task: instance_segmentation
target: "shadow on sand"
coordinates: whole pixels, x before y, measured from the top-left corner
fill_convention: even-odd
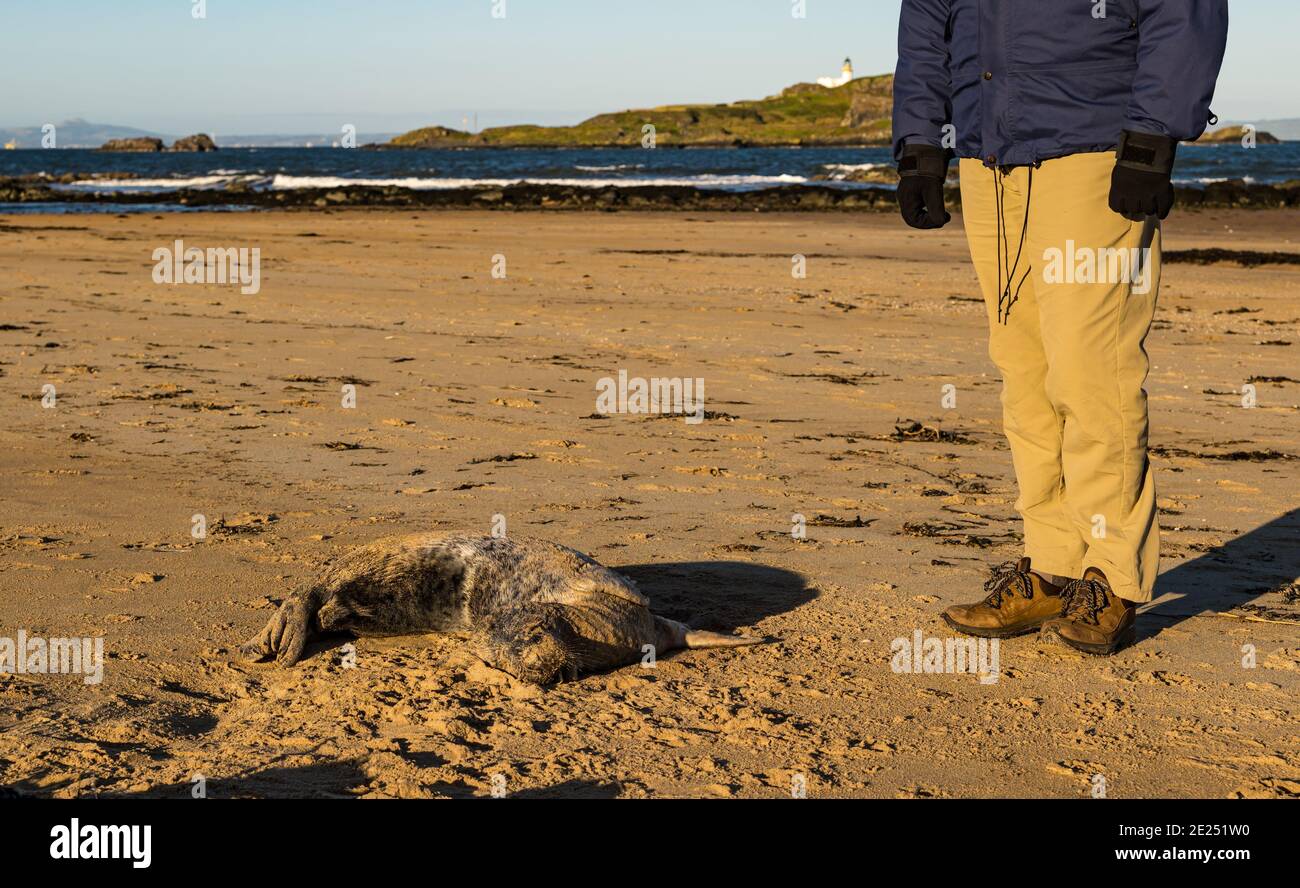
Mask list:
[[[1248,605],[1286,605],[1278,595],[1276,602],[1263,600],[1269,592],[1300,578],[1300,507],[1195,558],[1184,562],[1162,574],[1157,581],[1154,601],[1143,610],[1138,625],[1140,639],[1153,637],[1191,617],[1209,613],[1222,613]],[[1294,614],[1283,614],[1295,619]]]
[[[635,581],[643,594],[650,598],[651,608],[656,614],[688,624],[693,628],[724,632],[752,626],[764,618],[788,612],[814,599],[818,590],[808,588],[803,577],[794,572],[753,563],[728,561],[704,561],[627,565],[610,568]]]
[[[316,761],[298,766],[270,766],[223,778],[215,777],[208,781],[206,789],[209,798],[343,799],[357,797],[372,781],[356,760]],[[617,798],[623,790],[618,782],[603,782],[573,779],[549,786],[528,788],[508,795],[513,798]],[[422,784],[423,788],[436,795],[454,798],[488,798],[491,794],[482,787],[459,781],[454,782],[438,781]],[[99,798],[191,798],[191,785],[153,787],[142,792],[107,792],[94,794]],[[10,789],[8,794],[0,790],[0,797],[40,797],[40,792],[16,792]]]

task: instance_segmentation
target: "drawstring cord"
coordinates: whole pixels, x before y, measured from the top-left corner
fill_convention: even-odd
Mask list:
[[[1030,273],[1028,268],[1013,292],[1014,275],[1019,268],[1027,233],[1032,192],[1034,166],[1030,165],[1028,173],[1028,182],[1022,228],[1014,264],[1010,259],[1008,238],[1005,225],[1005,169],[994,168],[996,220],[998,241],[997,246],[999,300],[997,318],[1000,323],[1008,324],[1011,307],[1018,301],[1019,293]],[[1005,284],[1003,273],[1006,268]]]

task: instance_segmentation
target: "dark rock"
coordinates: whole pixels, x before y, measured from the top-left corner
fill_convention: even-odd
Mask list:
[[[160,139],[149,137],[133,137],[135,138],[112,139],[104,143],[99,150],[104,151],[127,152],[160,152],[164,150],[164,142]]]
[[[900,179],[897,170],[892,164],[875,164],[866,169],[851,169],[839,173],[819,174],[813,177],[816,181],[840,181],[867,184],[881,184],[896,185]]]
[[[177,140],[169,150],[173,151],[198,152],[217,151],[218,147],[210,136],[200,133]]]
[[[852,82],[843,88],[852,91],[849,108],[840,123],[840,127],[851,128],[868,127],[890,117],[892,110],[892,79],[878,78],[863,78]]]
[[[1241,125],[1224,127],[1204,134],[1197,140],[1197,144],[1220,144],[1241,143],[1246,134],[1246,127]],[[1256,130],[1253,135],[1256,144],[1280,144],[1281,140],[1270,133]]]
[[[896,212],[896,191],[886,187],[847,188],[819,186],[784,186],[744,192],[699,189],[682,186],[658,186],[590,188],[526,184],[510,186],[418,191],[393,187],[344,186],[325,189],[274,191],[251,189],[245,184],[225,189],[185,189],[162,192],[125,192],[57,191],[49,188],[46,180],[18,177],[0,179],[0,194],[5,200],[113,204],[139,203],[178,204],[194,207],[230,206],[303,208],[324,207],[369,207],[451,209],[474,207],[507,210],[585,210],[592,211],[667,210],[733,212],[823,211],[828,212]],[[1233,181],[1213,184],[1203,189],[1177,188],[1178,206],[1187,209],[1300,207],[1300,187],[1284,187]],[[960,209],[960,189],[951,185],[944,190],[948,207],[955,211]]]

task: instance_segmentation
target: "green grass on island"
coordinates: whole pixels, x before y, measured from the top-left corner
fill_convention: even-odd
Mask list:
[[[646,125],[653,126],[657,146],[739,146],[888,145],[890,141],[893,75],[856,78],[840,87],[830,88],[811,83],[797,84],[770,98],[713,105],[678,105],[601,114],[573,126],[549,127],[525,125],[493,127],[474,134],[440,126],[422,128],[398,136],[382,147],[409,148],[486,147],[641,147]]]

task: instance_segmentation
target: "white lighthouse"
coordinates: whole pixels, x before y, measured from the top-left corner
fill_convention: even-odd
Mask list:
[[[830,77],[823,77],[818,79],[817,83],[823,87],[832,88],[841,86],[851,81],[854,77],[852,64],[850,58],[845,58],[840,75],[834,78]]]

